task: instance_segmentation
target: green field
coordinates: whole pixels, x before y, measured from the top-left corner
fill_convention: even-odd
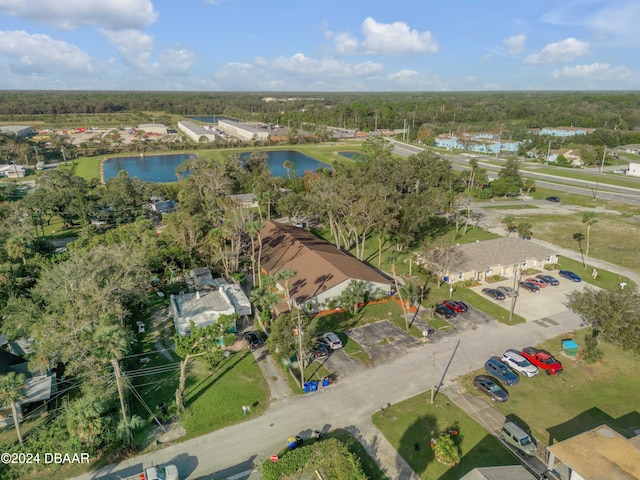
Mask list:
[[[519,384],[509,388],[509,400],[503,404],[496,404],[503,412],[531,431],[535,437],[546,444],[560,441],[605,423],[627,437],[632,436],[635,429],[640,428],[640,384],[637,380],[640,367],[640,356],[606,344],[601,345],[605,356],[599,363],[591,364],[570,359],[559,353],[561,338],[553,338],[540,346],[556,356],[563,363],[564,373],[552,377],[541,373],[531,378],[522,378]],[[474,376],[484,372],[476,371],[465,376],[463,384],[469,392],[476,393],[471,383]],[[584,345],[584,335],[587,330],[577,331],[574,338],[578,345]]]
[[[476,466],[495,466],[516,464],[517,460],[500,442],[455,405],[443,394],[437,395],[434,404],[430,404],[430,392],[426,392],[403,402],[393,405],[382,412],[375,413],[372,418],[374,424],[420,477],[424,479],[457,480]],[[461,462],[456,467],[449,467],[436,461],[432,450],[429,445],[430,439],[454,427],[459,433],[458,438],[462,454]],[[414,449],[415,444],[419,445],[419,450]]]

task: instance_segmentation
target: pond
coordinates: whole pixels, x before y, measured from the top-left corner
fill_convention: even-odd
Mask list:
[[[119,171],[126,170],[130,177],[137,177],[143,181],[161,183],[176,182],[178,179],[176,172],[176,168],[181,164],[188,160],[197,156],[196,154],[172,154],[156,155],[147,154],[134,156],[110,158],[104,161],[103,165],[104,177],[105,182],[111,178],[116,177]]]
[[[176,182],[178,178],[176,172],[176,168],[185,161],[197,156],[196,154],[168,154],[162,155],[146,154],[134,156],[110,158],[104,161],[103,165],[104,177],[105,182],[112,178],[117,176],[119,171],[124,170],[132,177],[137,177],[143,181],[161,183]],[[271,151],[267,153],[269,167],[274,177],[287,177],[287,170],[283,165],[287,160],[293,163],[298,176],[302,176],[305,171],[309,170],[314,171],[320,168],[332,168],[328,165],[297,151]],[[250,152],[240,154],[241,159],[249,156]]]
[[[354,160],[358,160],[362,153],[360,152],[348,151],[344,151],[346,152],[336,152],[341,156],[350,159]]]
[[[293,163],[298,177],[301,177],[306,170],[314,171],[323,168],[331,169],[331,166],[297,151],[270,151],[265,153],[267,153],[268,163],[273,177],[284,177],[288,176],[287,170],[283,165],[287,160]],[[247,152],[240,155],[241,160],[249,157],[251,153]]]

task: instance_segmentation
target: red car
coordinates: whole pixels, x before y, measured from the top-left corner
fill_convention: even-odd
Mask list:
[[[534,365],[543,370],[549,375],[553,375],[563,372],[563,365],[558,361],[549,353],[532,347],[525,347],[522,351],[522,356]]]
[[[461,301],[449,300],[445,300],[441,303],[446,306],[450,309],[457,313],[463,313],[467,312],[468,308],[466,304],[465,303]]]
[[[524,281],[534,284],[540,288],[546,288],[549,284],[538,278],[528,278]]]

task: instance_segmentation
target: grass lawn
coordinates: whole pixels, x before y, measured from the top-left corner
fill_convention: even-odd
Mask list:
[[[250,416],[259,416],[267,409],[270,390],[253,356],[248,349],[244,349],[231,356],[222,363],[214,373],[207,372],[202,362],[195,362],[188,379],[185,397],[186,411],[181,420],[188,434],[182,440],[195,437],[243,421],[245,417],[242,411],[242,405],[250,405],[252,409]]]
[[[590,365],[582,361],[577,362],[559,354],[561,337],[544,342],[541,347],[556,355],[563,365],[565,372],[556,376],[549,376],[541,373],[534,377],[521,379],[519,384],[508,389],[510,397],[507,403],[495,405],[520,424],[530,429],[534,436],[544,443],[560,441],[605,423],[627,437],[632,436],[634,429],[640,428],[640,384],[637,380],[640,367],[640,356],[606,344],[601,345],[605,356],[600,362]],[[476,393],[470,381],[480,372],[474,372],[464,377],[463,383],[469,392]],[[580,346],[584,345],[584,335],[589,328],[576,333],[575,340]]]
[[[580,275],[583,281],[598,287],[608,289],[618,289],[621,282],[625,282],[632,289],[636,284],[628,278],[609,271],[599,269],[596,279],[592,277],[593,267],[588,263],[589,259],[585,259],[586,267],[583,267],[582,263],[575,260],[560,256],[559,257],[559,264],[561,269],[572,271]]]
[[[383,412],[376,412],[372,418],[374,424],[422,479],[456,480],[477,466],[489,466],[512,465],[518,463],[512,454],[494,437],[456,406],[443,394],[437,395],[434,404],[430,404],[430,392],[426,392],[390,407]],[[429,445],[430,439],[452,428],[458,430],[462,459],[456,467],[450,467],[437,462]],[[413,449],[416,442],[419,446],[419,450]]]
[[[590,237],[589,256],[596,258],[640,272],[640,251],[637,247],[636,239],[640,237],[640,208],[629,206],[621,207],[617,204],[607,207],[611,209],[616,209],[615,212],[597,212],[597,223],[590,228]],[[579,253],[586,250],[586,227],[582,222],[582,212],[566,215],[540,214],[516,216],[516,222],[526,221],[532,224],[534,237],[543,239],[561,247],[568,248]],[[584,239],[579,244],[574,238],[574,234],[582,234]],[[590,267],[587,272],[592,273]],[[587,263],[589,258],[584,257]],[[581,273],[585,270],[581,267]]]
[[[497,205],[484,206],[483,208],[486,209],[495,209],[493,210],[500,209],[510,210],[527,209],[538,209],[539,207],[535,205],[528,204],[518,205],[501,205]]]

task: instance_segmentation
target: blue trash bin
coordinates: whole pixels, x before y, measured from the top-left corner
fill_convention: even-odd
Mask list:
[[[311,391],[311,387],[310,383],[305,382],[304,385],[304,391],[305,393],[309,393]]]
[[[329,385],[329,379],[328,377],[324,377],[322,380],[322,386],[324,387],[328,387]]]
[[[308,382],[310,383],[311,391],[313,392],[317,391],[318,386],[318,382],[316,381],[311,381],[313,382]]]

